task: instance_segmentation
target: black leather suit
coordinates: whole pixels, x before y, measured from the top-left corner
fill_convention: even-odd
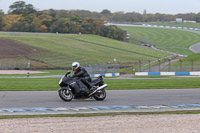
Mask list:
[[[89,76],[88,72],[85,70],[86,69],[81,67],[77,69],[74,74],[74,77],[79,77],[82,82],[83,82],[90,90],[92,86],[91,86],[89,82],[91,81],[90,74]]]

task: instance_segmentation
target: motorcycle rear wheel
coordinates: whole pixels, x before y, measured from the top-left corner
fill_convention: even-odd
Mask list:
[[[59,95],[62,100],[65,101],[69,102],[70,101],[73,99],[73,94],[71,90],[66,89],[62,89],[60,90],[59,91]]]
[[[106,93],[105,89],[102,89],[98,91],[94,94],[93,98],[98,101],[103,101],[106,97]]]

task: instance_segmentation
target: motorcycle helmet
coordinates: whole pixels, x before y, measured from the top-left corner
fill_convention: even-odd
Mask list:
[[[72,65],[72,70],[75,71],[80,67],[80,64],[77,62],[73,62]]]

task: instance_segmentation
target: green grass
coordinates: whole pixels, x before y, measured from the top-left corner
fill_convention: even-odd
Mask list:
[[[127,89],[125,90],[138,89],[166,89],[185,88],[199,88],[200,86],[200,78],[187,78],[183,79],[105,79],[105,83],[109,85],[108,86],[107,89],[112,90],[120,90]],[[59,86],[58,84],[59,78],[1,78],[0,81],[0,91],[43,91],[58,90]]]
[[[86,35],[64,34],[35,34],[17,33],[19,34],[13,33],[0,33],[0,38],[5,38],[15,40],[22,43],[42,49],[44,50],[38,54],[30,56],[29,58],[45,63],[52,66],[59,67],[69,67],[73,61],[79,61],[82,65],[95,64],[100,64],[109,62],[113,62],[114,57],[119,62],[123,63],[128,62],[133,62],[139,60],[137,59],[144,60],[155,60],[163,57],[168,56],[168,54],[150,49],[128,44],[123,42],[99,36],[93,35]]]
[[[118,26],[122,29],[125,30],[129,33],[132,38],[134,38],[155,44],[156,47],[161,49],[177,53],[182,54],[184,54],[189,55],[193,52],[188,49],[191,45],[197,44],[196,43],[200,42],[200,35],[190,32],[186,31],[171,29],[154,28],[144,27],[138,27],[122,26]]]
[[[59,79],[57,78],[26,78],[1,78],[0,81],[0,90],[3,91],[42,91],[57,90],[59,87],[58,83]]]
[[[196,83],[199,82],[200,82],[200,79],[198,78],[190,78],[186,79],[136,79],[118,80],[106,80],[108,85],[108,89],[170,89],[187,88],[198,88],[200,87],[200,83]]]

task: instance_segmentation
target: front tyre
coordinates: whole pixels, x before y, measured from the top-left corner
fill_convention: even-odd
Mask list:
[[[106,97],[106,93],[105,89],[102,89],[98,91],[93,95],[95,96],[93,96],[95,100],[99,101],[103,101]]]
[[[64,101],[68,101],[68,102],[72,100],[73,98],[73,94],[71,90],[67,89],[61,89],[60,91],[59,89],[59,93],[58,91],[60,98]]]

